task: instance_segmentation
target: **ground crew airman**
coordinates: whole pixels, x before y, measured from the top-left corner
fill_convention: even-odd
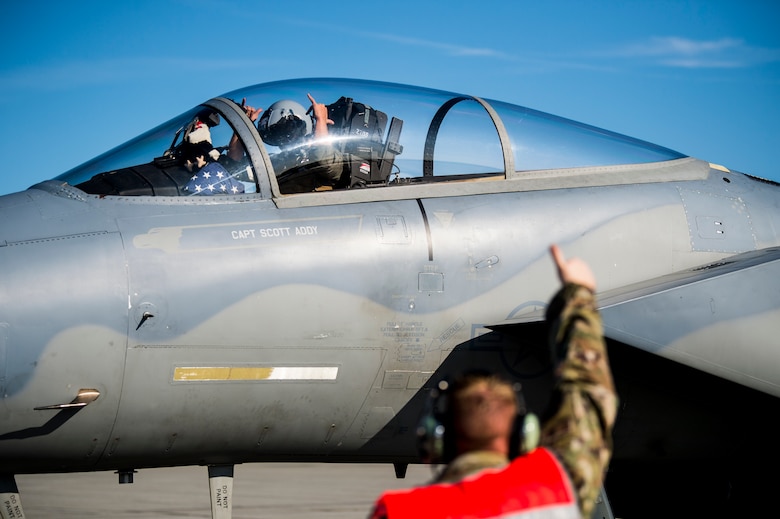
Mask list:
[[[453,387],[448,412],[452,413],[451,429],[455,429],[454,450],[444,470],[431,485],[412,489],[385,492],[375,503],[370,519],[423,518],[473,518],[524,517],[527,512],[536,517],[591,517],[612,452],[612,431],[617,411],[617,401],[595,298],[595,277],[586,263],[576,258],[567,261],[558,247],[553,245],[550,249],[563,285],[548,306],[546,318],[550,326],[550,344],[555,362],[556,383],[549,414],[542,424],[540,447],[511,459],[513,422],[517,419],[518,401],[512,395],[512,384],[496,380],[495,375],[468,376]]]

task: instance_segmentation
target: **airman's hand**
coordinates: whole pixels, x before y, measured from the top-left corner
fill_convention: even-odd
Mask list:
[[[550,251],[556,266],[559,278],[563,284],[570,283],[574,283],[585,287],[595,292],[596,286],[596,279],[588,264],[576,257],[567,260],[561,250],[556,244],[550,246]]]

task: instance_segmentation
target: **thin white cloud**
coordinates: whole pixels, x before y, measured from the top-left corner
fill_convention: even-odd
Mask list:
[[[497,60],[516,64],[523,63],[524,70],[545,71],[566,69],[604,70],[604,64],[586,62],[571,56],[557,56],[541,53],[525,52],[521,54],[513,54],[489,48],[464,46],[410,37],[404,37],[392,34],[376,33],[364,33],[363,36],[373,39],[387,41],[404,45],[437,50],[454,57],[469,57],[492,58]]]
[[[513,54],[489,48],[463,46],[418,38],[379,33],[363,33],[364,37],[393,42],[404,45],[441,51],[451,56],[494,58],[500,60],[514,62],[521,62],[546,69],[572,68],[594,70],[602,70],[609,65],[603,61],[604,57],[614,58],[639,59],[664,67],[695,69],[700,68],[727,69],[743,68],[780,61],[780,49],[766,49],[747,45],[744,40],[735,38],[722,38],[714,40],[695,40],[677,36],[653,37],[643,42],[629,44],[611,51],[595,53],[586,53],[585,57],[600,58],[596,60],[581,59],[584,55],[577,50],[571,54],[547,55],[536,53]]]
[[[518,54],[487,47],[466,46],[415,37],[402,36],[392,33],[385,33],[373,31],[366,31],[355,33],[354,27],[336,27],[307,19],[297,19],[293,20],[285,19],[284,22],[311,29],[332,32],[338,32],[376,41],[385,41],[413,48],[428,49],[453,57],[472,57],[493,59],[510,63],[523,63],[524,67],[530,67],[538,71],[545,71],[569,68],[603,70],[605,64],[595,63],[585,63],[576,56],[553,56],[543,53],[524,52]]]
[[[336,31],[353,36],[358,35],[362,38],[391,42],[406,46],[439,50],[449,55],[456,56],[510,58],[505,53],[494,49],[481,47],[473,47],[440,42],[414,37],[400,36],[396,34],[371,31],[366,31],[355,33],[354,27],[338,27],[307,19],[298,19],[294,20],[284,20],[285,23],[291,23],[303,27],[308,27],[313,29],[332,32]]]
[[[735,38],[723,38],[712,40],[696,40],[675,36],[654,37],[642,42],[630,44],[620,48],[601,54],[610,57],[647,59],[652,63],[662,66],[685,68],[745,68],[780,61],[780,49],[770,49],[750,46],[744,40]]]
[[[716,68],[720,69],[739,68],[743,68],[746,66],[744,62],[739,61],[719,60],[691,59],[666,59],[658,61],[658,63],[665,66],[676,68],[687,68],[691,69],[706,68]]]
[[[730,38],[726,38],[710,41],[697,41],[679,37],[654,37],[646,42],[630,45],[623,50],[623,53],[628,56],[662,56],[677,55],[696,56],[726,51],[745,46],[742,40]]]
[[[405,37],[389,34],[365,33],[365,36],[381,40],[389,41],[405,45],[412,46],[436,49],[441,50],[448,54],[455,56],[467,56],[486,57],[507,58],[508,56],[502,52],[489,48],[473,47],[463,46],[409,37]]]

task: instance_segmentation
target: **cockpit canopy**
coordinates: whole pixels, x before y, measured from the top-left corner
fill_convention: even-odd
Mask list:
[[[267,83],[239,89],[209,101],[100,156],[56,178],[92,194],[178,196],[257,193],[266,190],[273,178],[281,194],[400,185],[464,178],[513,176],[517,172],[659,162],[685,157],[677,152],[626,136],[520,106],[450,92],[381,82],[338,79],[301,79]],[[309,96],[328,107],[327,135],[318,134],[316,120],[306,121],[308,134],[292,143],[287,138],[283,147],[264,142],[254,120],[247,117],[245,106],[266,109],[281,100],[291,100],[309,109],[304,117],[314,116]]]

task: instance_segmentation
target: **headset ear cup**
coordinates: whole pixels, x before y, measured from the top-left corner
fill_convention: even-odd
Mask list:
[[[517,407],[517,415],[515,418],[511,439],[509,457],[513,459],[518,456],[526,454],[534,450],[539,444],[541,432],[541,427],[538,417],[533,413],[528,411],[526,406],[521,384],[516,382],[513,386],[515,391]]]
[[[519,453],[521,455],[531,452],[538,446],[541,432],[540,423],[538,417],[533,413],[528,412],[523,418],[521,426]]]
[[[436,419],[432,415],[428,414],[421,419],[417,429],[418,445],[418,452],[423,462],[428,463],[436,463],[441,460],[444,454],[444,426]]]
[[[448,443],[445,437],[447,427],[448,397],[447,391],[448,385],[447,381],[441,380],[428,396],[425,408],[417,427],[417,436],[418,452],[423,463],[440,463],[445,460],[448,454]],[[452,437],[452,431],[448,434]]]

